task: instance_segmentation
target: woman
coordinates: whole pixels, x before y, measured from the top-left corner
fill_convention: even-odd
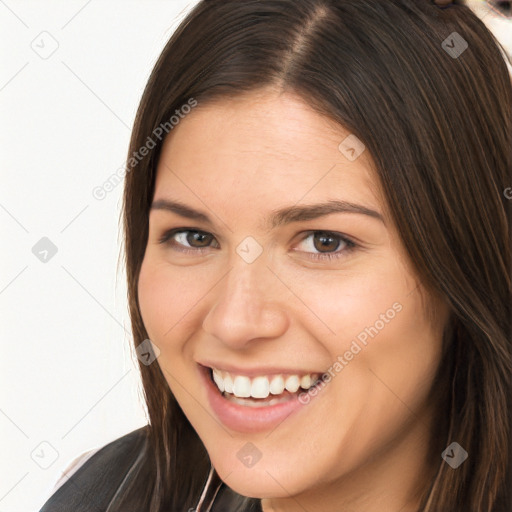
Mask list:
[[[511,425],[508,413],[511,391],[511,203],[505,192],[512,184],[512,85],[497,41],[468,7],[424,0],[204,0],[194,8],[166,45],[152,73],[139,108],[130,144],[123,208],[130,312],[151,424],[125,436],[94,453],[54,495],[41,510],[176,511],[368,511],[434,512],[445,511],[504,512],[511,509]]]

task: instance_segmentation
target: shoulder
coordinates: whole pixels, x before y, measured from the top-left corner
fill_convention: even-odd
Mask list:
[[[144,457],[147,445],[147,437],[149,426],[146,425],[112,441],[101,448],[97,448],[84,453],[75,459],[65,470],[61,479],[57,482],[56,489],[39,512],[62,512],[72,510],[76,512],[83,512],[92,510],[90,505],[94,504],[94,509],[104,510],[102,504],[108,504],[127,475],[134,465]]]
[[[71,461],[62,472],[62,476],[58,479],[52,491],[52,494],[67,481],[87,460],[101,449],[101,447],[89,450],[83,453]]]

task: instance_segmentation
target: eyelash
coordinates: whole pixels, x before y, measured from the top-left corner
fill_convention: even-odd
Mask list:
[[[359,246],[355,242],[344,235],[335,232],[319,230],[307,232],[307,236],[301,239],[302,242],[314,234],[321,233],[337,240],[345,245],[345,248],[331,253],[313,253],[305,252],[312,260],[337,260],[344,257],[349,253],[356,249]],[[203,249],[207,249],[210,247],[189,249],[190,248],[186,248],[170,239],[175,235],[181,233],[197,233],[205,235],[211,235],[210,233],[195,229],[176,228],[166,231],[158,240],[159,244],[168,244],[173,249],[188,254],[192,253],[196,254],[204,252]],[[305,251],[297,251],[301,252]]]

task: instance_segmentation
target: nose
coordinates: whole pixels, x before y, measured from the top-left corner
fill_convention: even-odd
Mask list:
[[[203,326],[204,331],[234,349],[243,349],[254,340],[264,338],[277,338],[285,333],[289,325],[289,319],[285,309],[283,297],[286,297],[286,290],[284,286],[276,276],[266,265],[266,261],[263,257],[250,264],[239,258],[231,267],[225,276],[211,291],[211,306],[203,321]]]

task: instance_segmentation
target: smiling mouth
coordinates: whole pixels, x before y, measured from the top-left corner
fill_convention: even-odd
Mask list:
[[[236,375],[232,373],[214,368],[208,368],[209,376],[225,399],[237,404],[252,407],[267,407],[296,399],[300,393],[308,391],[319,384],[321,373],[312,373],[300,375],[296,374],[278,374],[270,376],[262,375],[251,378],[243,375]]]

